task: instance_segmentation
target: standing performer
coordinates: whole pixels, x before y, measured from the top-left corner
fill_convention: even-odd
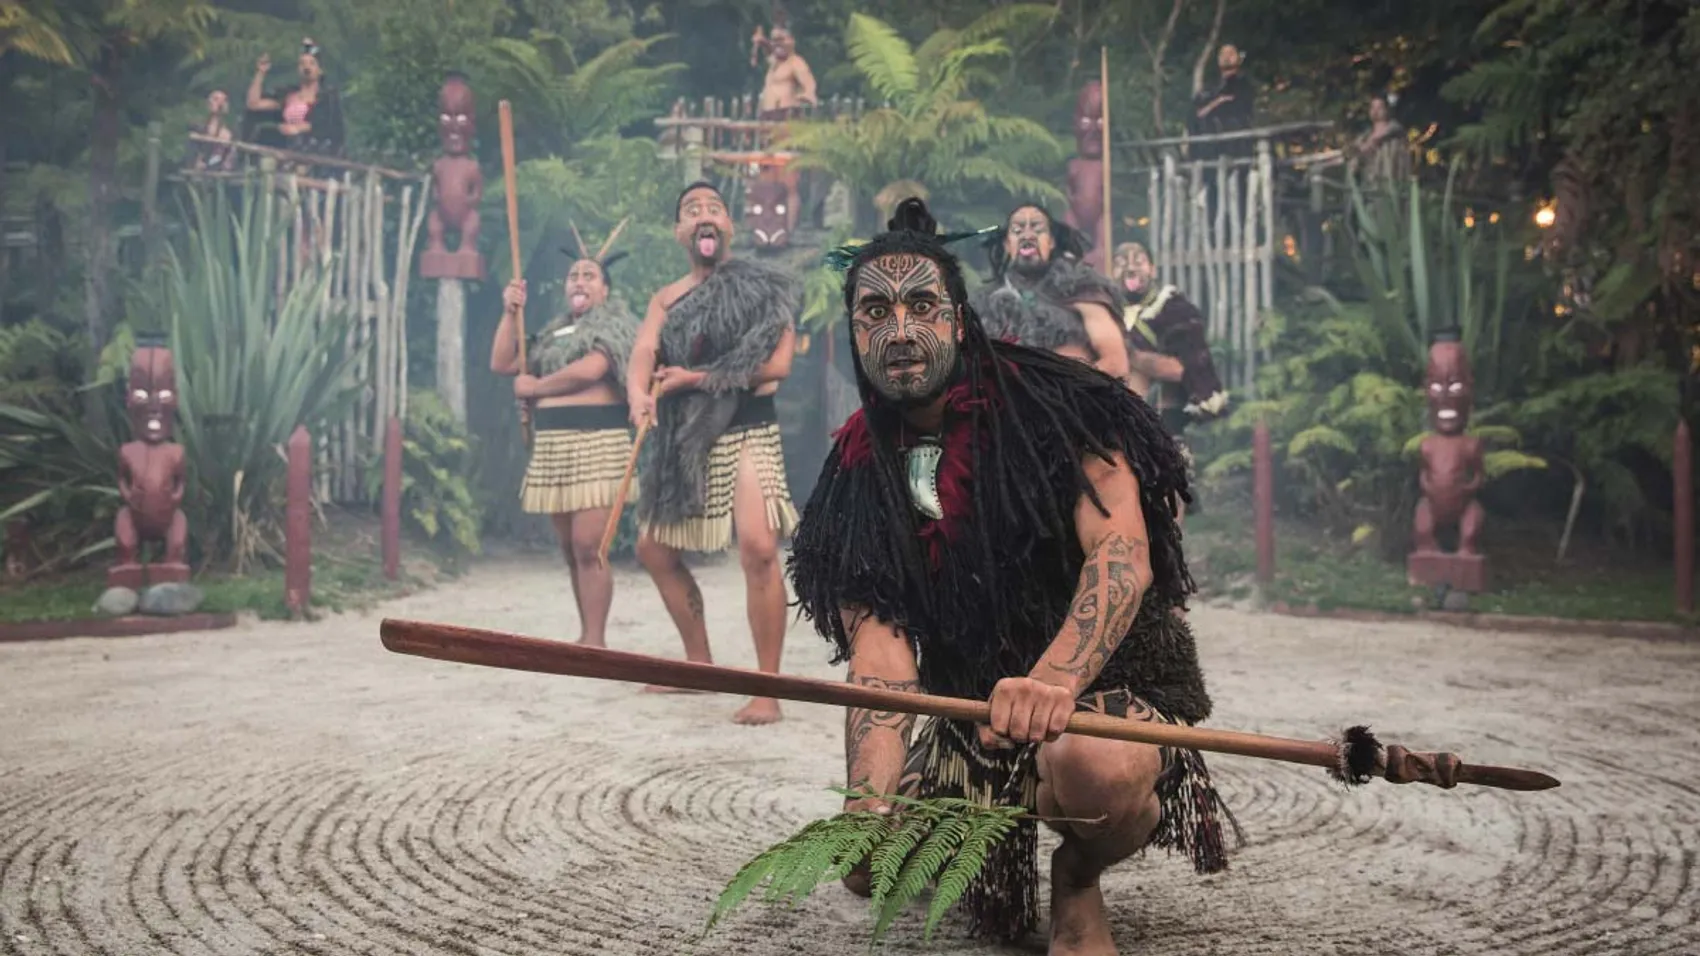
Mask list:
[[[1171,431],[1178,436],[1192,419],[1216,417],[1226,410],[1230,398],[1214,367],[1207,334],[1207,324],[1202,312],[1173,285],[1156,286],[1156,271],[1147,248],[1138,242],[1121,243],[1115,250],[1114,273],[1130,303],[1124,314],[1135,377],[1135,391],[1147,396],[1156,381],[1179,384],[1181,395],[1174,395],[1172,386],[1163,388],[1158,404]]]
[[[1193,590],[1171,504],[1188,496],[1184,460],[1152,410],[1121,383],[1045,352],[993,340],[967,301],[961,270],[921,200],[904,201],[882,236],[834,256],[848,265],[844,291],[862,406],[841,429],[796,533],[789,568],[800,605],[860,685],[991,700],[991,723],[983,727],[933,719],[911,740],[913,717],[891,713],[849,710],[845,741],[849,786],[869,793],[845,808],[891,812],[878,793],[1023,805],[1053,819],[1064,840],[1052,858],[1051,955],[1115,953],[1098,879],[1105,869],[1151,845],[1182,851],[1204,874],[1226,868],[1222,822],[1231,821],[1199,753],[1060,734],[1075,710],[1099,711],[1130,720],[1196,724],[1211,713],[1191,631],[1175,611]],[[1036,926],[1036,831],[1030,820],[998,847],[964,900],[977,933],[1014,939]],[[864,868],[844,881],[855,892],[869,892]]]
[[[691,257],[690,273],[663,288],[651,299],[629,363],[628,398],[634,425],[654,417],[653,456],[640,477],[638,556],[653,578],[692,661],[711,662],[701,591],[681,558],[680,551],[711,552],[729,548],[735,529],[747,590],[747,613],[761,670],[778,673],[786,624],[786,595],[778,555],[779,542],[795,528],[796,514],[787,485],[774,394],[790,370],[794,345],[793,319],[800,299],[800,285],[788,275],[761,264],[729,258],[733,226],[724,200],[714,185],[700,181],[685,188],[676,205],[675,236]],[[771,724],[782,717],[776,700],[752,699],[733,719],[744,724]]]
[[[526,343],[527,369],[519,369],[517,332],[528,296],[524,279],[514,280],[504,291],[505,310],[492,346],[491,371],[515,377],[515,398],[537,405],[531,416],[536,432],[521,494],[525,512],[550,515],[566,560],[581,623],[580,643],[603,648],[613,592],[612,572],[599,561],[598,547],[632,447],[624,394],[624,366],[636,340],[638,321],[620,297],[612,294],[608,267],[624,254],[605,255],[613,237],[594,256],[582,245],[565,278],[566,310]]]
[[[976,292],[973,305],[990,335],[1088,362],[1118,380],[1128,375],[1128,357],[1120,320],[1121,300],[1110,281],[1081,262],[1086,244],[1078,231],[1056,220],[1041,206],[1027,204],[1013,210],[1003,228],[993,233],[988,242],[993,281]]]

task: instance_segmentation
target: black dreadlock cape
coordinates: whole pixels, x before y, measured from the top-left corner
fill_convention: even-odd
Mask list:
[[[1211,711],[1191,631],[1174,613],[1194,589],[1184,560],[1174,503],[1190,499],[1183,456],[1150,407],[1121,383],[1082,363],[1014,344],[991,341],[971,307],[963,309],[962,360],[944,428],[945,463],[939,468],[941,497],[958,487],[957,518],[947,529],[919,514],[909,501],[903,461],[901,413],[877,396],[858,364],[856,372],[864,407],[840,430],[794,536],[788,569],[801,610],[835,649],[835,663],[849,659],[850,636],[840,612],[865,612],[902,630],[916,651],[921,683],[928,692],[986,699],[1000,678],[1027,675],[1064,624],[1085,560],[1072,517],[1083,496],[1098,504],[1083,467],[1088,456],[1123,455],[1139,478],[1153,579],[1136,620],[1091,689],[1128,688],[1168,716],[1190,723],[1205,720]],[[1036,839],[1031,821],[995,853],[965,901],[977,933],[1014,939],[1036,925]],[[1164,803],[1164,821],[1154,843],[1188,851],[1202,872],[1223,868],[1216,797],[1205,774],[1202,788]],[[858,250],[844,285],[848,308],[859,266],[883,254],[920,253],[939,261],[954,302],[966,301],[959,265],[937,242],[923,203],[910,199],[892,222],[920,219],[921,230],[888,232]],[[964,473],[951,480],[951,445],[962,437],[957,465]],[[973,741],[972,728],[960,727],[955,739]],[[1180,805],[1197,797],[1196,810]]]

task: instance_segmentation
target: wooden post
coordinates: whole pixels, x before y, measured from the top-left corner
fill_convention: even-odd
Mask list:
[[[457,422],[464,426],[467,421],[464,338],[466,302],[464,286],[460,279],[439,279],[436,312],[437,325],[436,364],[437,392]]]
[[[387,422],[384,449],[384,480],[382,494],[382,539],[384,574],[387,580],[396,581],[399,575],[399,547],[403,446],[402,422],[399,417],[392,415]]]
[[[1101,100],[1101,151],[1102,155],[1101,256],[1098,264],[1101,271],[1107,274],[1111,271],[1113,249],[1112,186],[1112,169],[1108,59],[1107,46],[1101,46],[1100,80]]]
[[[298,618],[305,615],[310,604],[311,573],[312,461],[312,442],[304,426],[297,426],[287,443],[287,474],[285,600],[291,615]]]
[[[1273,517],[1273,467],[1270,432],[1266,422],[1260,421],[1255,425],[1253,438],[1254,476],[1253,480],[1254,518],[1256,545],[1256,577],[1260,584],[1269,584],[1273,580],[1275,559]]]
[[[162,125],[158,120],[149,123],[147,130],[146,160],[144,184],[142,195],[142,228],[144,267],[151,267],[156,261],[159,227],[157,213],[157,197],[160,172],[160,157]]]
[[[1673,508],[1675,548],[1676,602],[1678,613],[1692,614],[1695,608],[1694,589],[1694,540],[1692,442],[1691,431],[1686,419],[1680,419],[1674,436],[1673,459]]]

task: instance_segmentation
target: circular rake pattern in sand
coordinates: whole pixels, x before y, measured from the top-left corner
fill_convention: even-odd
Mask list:
[[[802,762],[768,757],[750,735],[685,741],[662,760],[616,736],[588,746],[563,737],[354,758],[230,751],[169,759],[127,753],[49,771],[17,768],[0,794],[0,954],[113,954],[361,953],[620,954],[679,950],[700,929],[718,892],[744,861],[837,805],[824,788],[837,757]],[[1226,873],[1204,878],[1159,852],[1112,871],[1104,886],[1123,946],[1156,956],[1417,951],[1465,954],[1681,954],[1697,952],[1695,866],[1700,837],[1700,789],[1673,769],[1660,739],[1628,740],[1605,756],[1556,734],[1523,744],[1566,782],[1561,790],[1537,794],[1373,784],[1347,790],[1316,769],[1214,756],[1209,766],[1250,839]],[[858,952],[869,928],[865,903],[829,886],[795,910],[750,905],[694,947],[697,953]],[[952,921],[936,941],[923,945],[912,917],[891,936],[893,952],[983,953]]]

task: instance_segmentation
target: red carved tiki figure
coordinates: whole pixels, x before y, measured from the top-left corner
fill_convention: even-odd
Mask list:
[[[1473,402],[1473,379],[1464,346],[1454,334],[1442,333],[1431,346],[1424,384],[1433,432],[1421,443],[1420,497],[1414,520],[1414,549],[1408,560],[1408,576],[1413,584],[1432,586],[1444,585],[1460,591],[1479,592],[1485,589],[1485,563],[1478,546],[1485,513],[1475,496],[1485,480],[1484,455],[1481,440],[1466,433]],[[1458,549],[1450,555],[1441,551],[1436,532],[1454,526],[1458,533]]]
[[[479,206],[482,198],[483,182],[481,169],[471,150],[476,130],[476,117],[473,93],[466,79],[458,74],[449,74],[439,93],[439,137],[444,154],[434,162],[432,172],[436,202],[427,217],[427,245],[420,256],[420,275],[425,278],[484,279],[485,263],[477,247],[480,225]],[[445,233],[449,228],[457,231],[460,237],[459,248],[451,253],[445,245]]]
[[[144,344],[137,348],[131,360],[126,398],[133,439],[120,447],[118,483],[122,504],[114,524],[118,562],[108,571],[108,586],[138,590],[147,585],[188,582],[186,518],[180,509],[185,487],[185,460],[182,446],[173,441],[177,396],[172,352],[158,345]],[[147,542],[159,542],[164,549],[159,563],[141,564],[141,548]]]
[[[1102,219],[1104,210],[1103,177],[1102,107],[1103,103],[1100,81],[1092,80],[1083,86],[1078,96],[1074,124],[1077,146],[1077,156],[1069,161],[1067,182],[1068,210],[1064,218],[1066,223],[1085,234],[1093,247],[1084,260],[1101,271],[1104,261],[1102,230]]]
[[[776,251],[789,246],[795,219],[788,183],[777,179],[767,177],[747,180],[745,188],[743,220],[750,231],[758,251]]]

